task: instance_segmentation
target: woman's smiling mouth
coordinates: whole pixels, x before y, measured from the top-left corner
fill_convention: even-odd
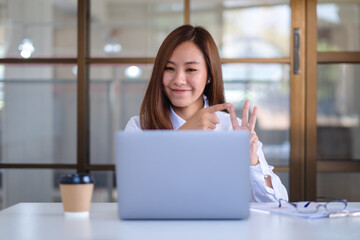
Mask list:
[[[172,90],[175,94],[176,93],[180,94],[185,93],[191,90],[183,89],[171,89],[171,92]]]

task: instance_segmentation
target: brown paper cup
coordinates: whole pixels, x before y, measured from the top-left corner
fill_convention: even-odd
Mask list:
[[[92,195],[94,185],[95,184],[92,183],[88,184],[60,184],[60,188],[62,201],[65,213],[66,212],[89,212],[91,203]]]

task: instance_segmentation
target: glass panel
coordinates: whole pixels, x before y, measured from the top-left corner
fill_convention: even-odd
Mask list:
[[[360,65],[352,64],[328,64],[326,65],[318,65],[317,118],[317,130],[318,142],[317,151],[319,160],[360,160],[360,109],[359,105],[360,99],[359,95],[360,83],[358,76],[360,75]]]
[[[252,105],[257,105],[259,109],[256,131],[264,145],[263,150],[269,163],[275,165],[288,166],[290,149],[289,138],[289,66],[278,64],[223,64],[223,72],[225,84],[225,93],[227,101],[233,103],[236,109],[238,115],[240,118],[244,100],[249,98],[252,102]],[[91,164],[110,164],[114,163],[113,149],[113,136],[114,132],[120,129],[124,129],[128,120],[135,115],[139,115],[140,107],[152,69],[152,65],[140,65],[134,66],[126,65],[105,67],[101,66],[91,66],[91,131],[92,135],[91,140]],[[141,71],[141,75],[137,78],[133,78],[126,76],[128,69],[138,67]]]
[[[174,0],[168,1],[164,0],[150,1],[145,1],[141,0],[137,1],[129,0],[107,1],[93,1],[91,3],[91,16],[92,20],[91,25],[91,56],[112,57],[155,57],[157,51],[165,37],[173,30],[177,27],[183,24],[183,0]]]
[[[225,93],[227,102],[234,104],[238,118],[241,118],[242,107],[246,99],[251,100],[251,108],[256,105],[259,109],[257,118],[256,131],[263,145],[263,150],[266,158],[269,164],[274,165],[289,166],[290,145],[289,140],[290,119],[289,106],[290,99],[289,92],[289,80],[290,70],[289,65],[275,64],[223,64],[223,73],[225,85]]]
[[[359,189],[360,175],[359,173],[348,172],[344,173],[328,173],[330,172],[324,173],[317,173],[317,196],[323,196],[336,198],[341,199],[346,199],[347,201],[360,202],[360,193]]]
[[[77,107],[76,103],[77,91],[76,77],[73,73],[74,68],[71,66],[56,66],[52,65],[44,66],[0,65],[0,162],[5,163],[76,163],[76,115]]]
[[[265,0],[249,1],[207,0],[209,1],[195,0],[191,2],[191,24],[202,26],[206,28],[213,36],[219,48],[221,57],[228,58],[272,58],[289,57],[291,20],[291,10],[288,0],[281,0],[269,1]]]
[[[23,170],[5,169],[0,169],[0,181],[3,185],[0,185],[0,209],[6,208],[21,202],[61,202],[61,197],[59,187],[59,182],[62,176],[71,173],[75,173],[75,170],[33,170],[27,169]]]
[[[42,57],[75,57],[77,52],[76,48],[77,40],[77,0],[58,1],[38,0],[27,1],[25,0],[13,0],[9,1],[1,1],[0,4],[1,13],[0,18],[0,58],[10,57],[19,58]]]
[[[360,1],[358,0],[353,1],[345,0],[318,0],[317,10],[318,26],[318,51],[360,51]]]
[[[129,119],[135,115],[139,115],[141,105],[148,81],[152,71],[153,64],[131,65],[124,65],[114,66],[99,66],[93,65],[90,70],[91,82],[91,90],[90,94],[91,102],[91,164],[114,164],[113,148],[112,150],[114,134],[116,130],[124,129]]]

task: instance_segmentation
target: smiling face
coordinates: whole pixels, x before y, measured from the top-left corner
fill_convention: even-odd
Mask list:
[[[166,96],[167,96],[171,103],[175,112],[184,119],[186,120],[202,108],[203,108],[203,93],[207,80],[207,66],[203,54],[199,48],[191,41],[185,41],[175,48],[165,67],[162,80]]]

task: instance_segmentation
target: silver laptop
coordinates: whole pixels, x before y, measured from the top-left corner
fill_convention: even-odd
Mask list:
[[[204,131],[178,131],[162,130],[160,131],[125,132],[117,132],[115,137],[116,161],[116,174],[119,217],[123,219],[240,219],[249,217],[249,133],[245,131],[222,132]]]

